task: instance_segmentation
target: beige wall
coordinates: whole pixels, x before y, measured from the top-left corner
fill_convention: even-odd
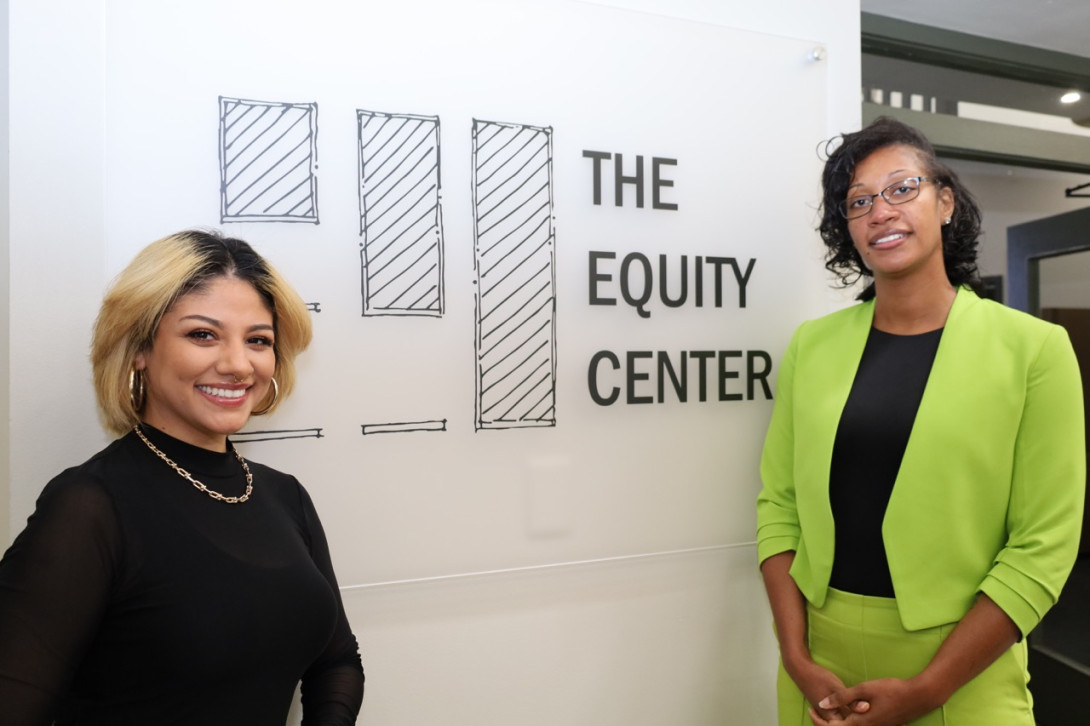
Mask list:
[[[1065,198],[1064,190],[1086,182],[1088,177],[1073,174],[973,162],[947,160],[977,199],[982,209],[984,234],[982,240],[979,262],[982,275],[1007,275],[1007,227],[1090,206],[1090,198]]]
[[[1055,307],[1062,308],[1079,308],[1090,309],[1090,250],[1041,260],[1039,264],[1040,282],[1039,303],[1041,308]]]

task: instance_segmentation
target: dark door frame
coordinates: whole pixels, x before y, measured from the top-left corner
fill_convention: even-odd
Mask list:
[[[1090,207],[1008,227],[1007,234],[1008,244],[1007,248],[1008,306],[1033,314],[1039,313],[1039,263],[1041,259],[1090,250]]]

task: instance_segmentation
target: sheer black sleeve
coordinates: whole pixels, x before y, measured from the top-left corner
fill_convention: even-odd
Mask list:
[[[362,703],[364,687],[364,676],[358,645],[347,619],[334,573],[327,541],[317,513],[309,496],[300,485],[299,489],[310,538],[310,552],[315,563],[337,594],[339,616],[335,631],[322,655],[307,669],[302,680],[303,726],[350,726],[354,724]]]
[[[110,497],[99,484],[71,470],[55,478],[45,487],[27,524],[0,561],[0,712],[4,726],[49,726],[59,702],[67,690],[77,666],[94,635],[107,604],[121,558],[121,533]]]

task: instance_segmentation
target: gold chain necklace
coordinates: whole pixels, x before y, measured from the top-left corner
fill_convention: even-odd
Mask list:
[[[252,483],[253,479],[252,474],[245,460],[232,447],[232,452],[242,466],[246,480],[246,492],[240,496],[226,496],[209,488],[190,474],[187,470],[181,467],[167,456],[164,452],[159,449],[148,439],[137,424],[133,430],[149,449],[170,466],[181,476],[194,485],[199,491],[203,492],[213,499],[230,504],[236,504],[246,502],[250,497],[253,490]]]

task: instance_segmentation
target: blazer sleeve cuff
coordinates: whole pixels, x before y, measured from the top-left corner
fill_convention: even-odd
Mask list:
[[[787,551],[797,551],[799,539],[797,529],[786,525],[765,526],[759,533],[757,544],[759,563],[774,555]]]
[[[1054,603],[1056,598],[1042,584],[1007,564],[999,562],[991,570],[980,587],[980,591],[987,595],[994,602],[1010,617],[1024,637],[1033,630],[1047,611]]]

